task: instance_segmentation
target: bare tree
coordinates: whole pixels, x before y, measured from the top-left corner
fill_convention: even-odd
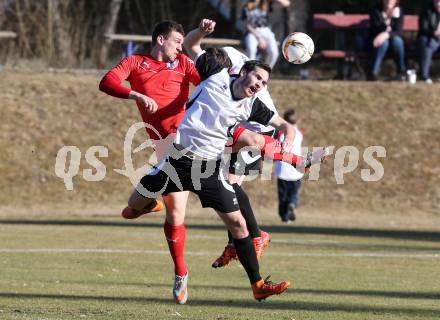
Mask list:
[[[71,38],[66,29],[66,24],[63,18],[64,14],[63,15],[64,11],[60,2],[60,0],[49,0],[52,1],[52,8],[53,22],[55,37],[55,41],[57,49],[61,58],[64,63],[70,64],[73,62],[72,59],[71,42]]]
[[[32,53],[32,51],[29,37],[28,32],[29,29],[25,21],[24,13],[22,9],[22,5],[20,1],[16,1],[15,4],[15,9],[14,13],[16,17],[17,21],[17,25],[19,36],[18,38],[19,42],[19,46],[20,50],[23,55],[27,55]]]
[[[5,8],[6,6],[5,1],[1,1],[0,4],[0,29],[1,29],[3,24],[5,20]]]
[[[54,40],[53,33],[53,11],[54,13],[53,6],[53,0],[48,0],[47,3],[47,50],[46,54],[47,60],[49,63],[51,61],[54,53],[54,47],[53,38]]]
[[[101,48],[95,43],[104,43],[103,34],[114,31],[118,14],[118,9],[122,0],[113,0],[112,2],[105,0],[95,1],[83,0],[0,0],[0,22],[3,28],[17,32],[16,49],[15,57],[29,59],[42,58],[50,65],[84,66],[90,58],[98,59]],[[111,9],[110,15],[102,15],[107,9]]]
[[[99,55],[98,62],[98,66],[102,68],[105,64],[107,60],[110,47],[112,41],[105,35],[115,33],[117,21],[121,5],[124,0],[111,0],[109,13],[108,18],[105,22],[103,28],[102,36],[104,36],[101,49]]]

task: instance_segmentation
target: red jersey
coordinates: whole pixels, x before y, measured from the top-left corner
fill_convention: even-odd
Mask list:
[[[121,85],[123,80],[127,80],[131,84],[131,89],[147,96],[155,100],[158,106],[158,110],[152,114],[148,113],[144,107],[137,103],[140,113],[144,122],[153,126],[159,132],[160,138],[152,130],[146,129],[151,139],[163,139],[171,133],[175,133],[185,113],[185,104],[188,99],[189,93],[189,82],[197,86],[200,81],[200,77],[192,61],[186,56],[182,54],[178,54],[174,62],[164,62],[158,61],[149,55],[133,55],[124,59],[115,67],[108,72],[101,81],[100,85],[100,89],[110,95],[122,98],[128,98],[130,89]]]

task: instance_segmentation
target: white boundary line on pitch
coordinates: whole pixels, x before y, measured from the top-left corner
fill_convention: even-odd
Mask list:
[[[380,245],[383,243],[377,243],[355,242],[349,242],[346,240],[336,240],[322,239],[324,240],[316,239],[285,239],[276,237],[276,239],[270,239],[271,243],[278,244],[289,244],[311,246],[323,245],[332,244],[336,247],[344,248],[348,249],[349,248],[354,248],[360,246],[376,245]],[[195,239],[220,240],[227,240],[226,236],[224,237],[219,236],[199,235],[191,235],[190,239],[186,240]],[[439,251],[435,247],[430,251],[435,252]],[[407,249],[410,251],[418,252],[417,249]],[[391,239],[396,241],[400,241],[402,240],[396,239]]]
[[[291,253],[288,252],[284,253],[265,253],[266,256],[281,257],[352,257],[395,258],[409,258],[432,259],[436,259],[440,258],[440,253],[414,253],[410,254],[392,253],[378,253],[380,252],[372,253],[353,252],[341,253],[313,253],[301,252]],[[143,250],[121,249],[86,249],[64,248],[46,248],[24,249],[0,248],[0,253],[37,253],[60,254],[68,253],[91,254],[105,254],[109,253],[114,254],[114,253],[121,254],[152,254],[169,255],[169,251],[165,250]],[[187,255],[194,256],[211,256],[216,254],[209,252],[186,252]]]
[[[271,239],[272,244],[273,243],[279,243],[296,244],[300,244],[319,243],[346,243],[343,241],[332,240],[304,239]],[[196,235],[191,235],[190,238],[193,239],[199,239],[220,240],[227,240],[226,233],[224,237],[218,236]]]

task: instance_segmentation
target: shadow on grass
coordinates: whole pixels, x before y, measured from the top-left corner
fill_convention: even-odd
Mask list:
[[[292,292],[300,294],[326,295],[333,295],[356,296],[381,297],[392,298],[415,299],[425,299],[440,300],[440,292],[418,292],[404,291],[406,292],[398,291],[388,291],[366,290],[333,290],[311,289],[296,289]]]
[[[387,298],[412,299],[433,300],[440,300],[440,292],[431,291],[423,292],[399,291],[360,290],[341,290],[319,289],[308,289],[294,288],[288,290],[285,294],[292,295],[302,294],[323,295],[327,296],[330,295],[353,296],[382,297]],[[122,282],[105,282],[105,286],[128,286],[150,288],[157,288],[161,287],[166,288],[170,288],[172,281],[168,284],[160,283],[134,282],[129,283],[121,281]],[[244,286],[224,285],[215,285],[215,290],[233,290],[249,292],[249,288]],[[102,282],[88,280],[86,281],[63,282],[63,283],[76,284],[103,285]],[[190,288],[193,289],[213,289],[212,285],[199,284],[191,283]]]
[[[434,231],[402,230],[391,230],[369,229],[349,228],[327,227],[299,226],[277,226],[270,225],[262,226],[264,230],[270,233],[285,233],[306,234],[323,235],[342,236],[361,237],[384,238],[407,240],[430,241],[440,241],[440,232]],[[137,222],[124,221],[84,220],[42,220],[38,219],[30,220],[21,220],[5,219],[0,221],[0,225],[42,225],[77,226],[115,227],[156,228],[163,228],[162,222],[147,223],[136,221]],[[194,224],[190,223],[185,226],[189,229],[210,230],[225,230],[224,226],[220,224]]]
[[[430,317],[438,317],[440,308],[435,308],[391,307],[372,305],[365,305],[341,303],[308,302],[300,301],[276,301],[276,296],[270,300],[259,303],[251,298],[243,300],[221,299],[214,298],[211,300],[194,298],[189,301],[187,307],[203,306],[210,307],[241,308],[277,310],[285,310],[292,311],[296,310],[313,311],[322,311],[360,313],[389,314],[393,314]],[[0,293],[0,298],[25,299],[43,299],[66,300],[86,300],[117,303],[120,302],[125,304],[131,302],[139,303],[175,305],[172,299],[141,297],[126,297],[104,296],[98,295],[94,296],[90,295],[78,295],[23,293]]]
[[[440,241],[440,232],[432,231],[404,230],[391,230],[371,229],[349,228],[327,227],[299,226],[287,227],[289,226],[265,226],[264,230],[270,233],[272,232],[281,233],[309,234],[322,235],[343,236],[358,237],[385,238],[405,240],[432,241]]]
[[[320,241],[314,240],[313,242],[301,241],[296,242],[294,241],[279,241],[279,243],[276,238],[272,242],[281,248],[279,249],[283,251],[283,247],[288,249],[286,250],[293,251],[290,249],[292,245],[299,246],[305,246],[309,248],[314,248],[322,250],[327,249],[336,249],[353,250],[369,252],[370,251],[381,251],[389,253],[392,252],[396,254],[400,253],[404,254],[419,253],[424,252],[428,254],[440,254],[440,247],[434,247],[418,245],[403,245],[362,243],[350,242],[350,239],[347,239],[347,242],[332,242]]]

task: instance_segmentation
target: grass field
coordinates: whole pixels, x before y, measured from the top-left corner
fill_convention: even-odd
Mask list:
[[[307,220],[288,227],[267,219],[263,228],[271,233],[273,241],[266,250],[261,263],[262,276],[271,274],[273,280],[290,280],[294,286],[284,294],[261,302],[254,301],[244,271],[237,262],[221,270],[211,269],[211,262],[222,250],[225,240],[225,232],[218,220],[205,218],[189,219],[186,252],[190,275],[188,305],[180,306],[173,304],[171,292],[173,273],[166,243],[163,238],[161,217],[148,217],[132,222],[123,221],[115,217],[68,217],[42,216],[25,219],[8,216],[0,219],[0,319],[270,319],[413,319],[440,319],[440,278],[439,273],[440,251],[440,233],[438,229],[358,228],[308,225]]]

